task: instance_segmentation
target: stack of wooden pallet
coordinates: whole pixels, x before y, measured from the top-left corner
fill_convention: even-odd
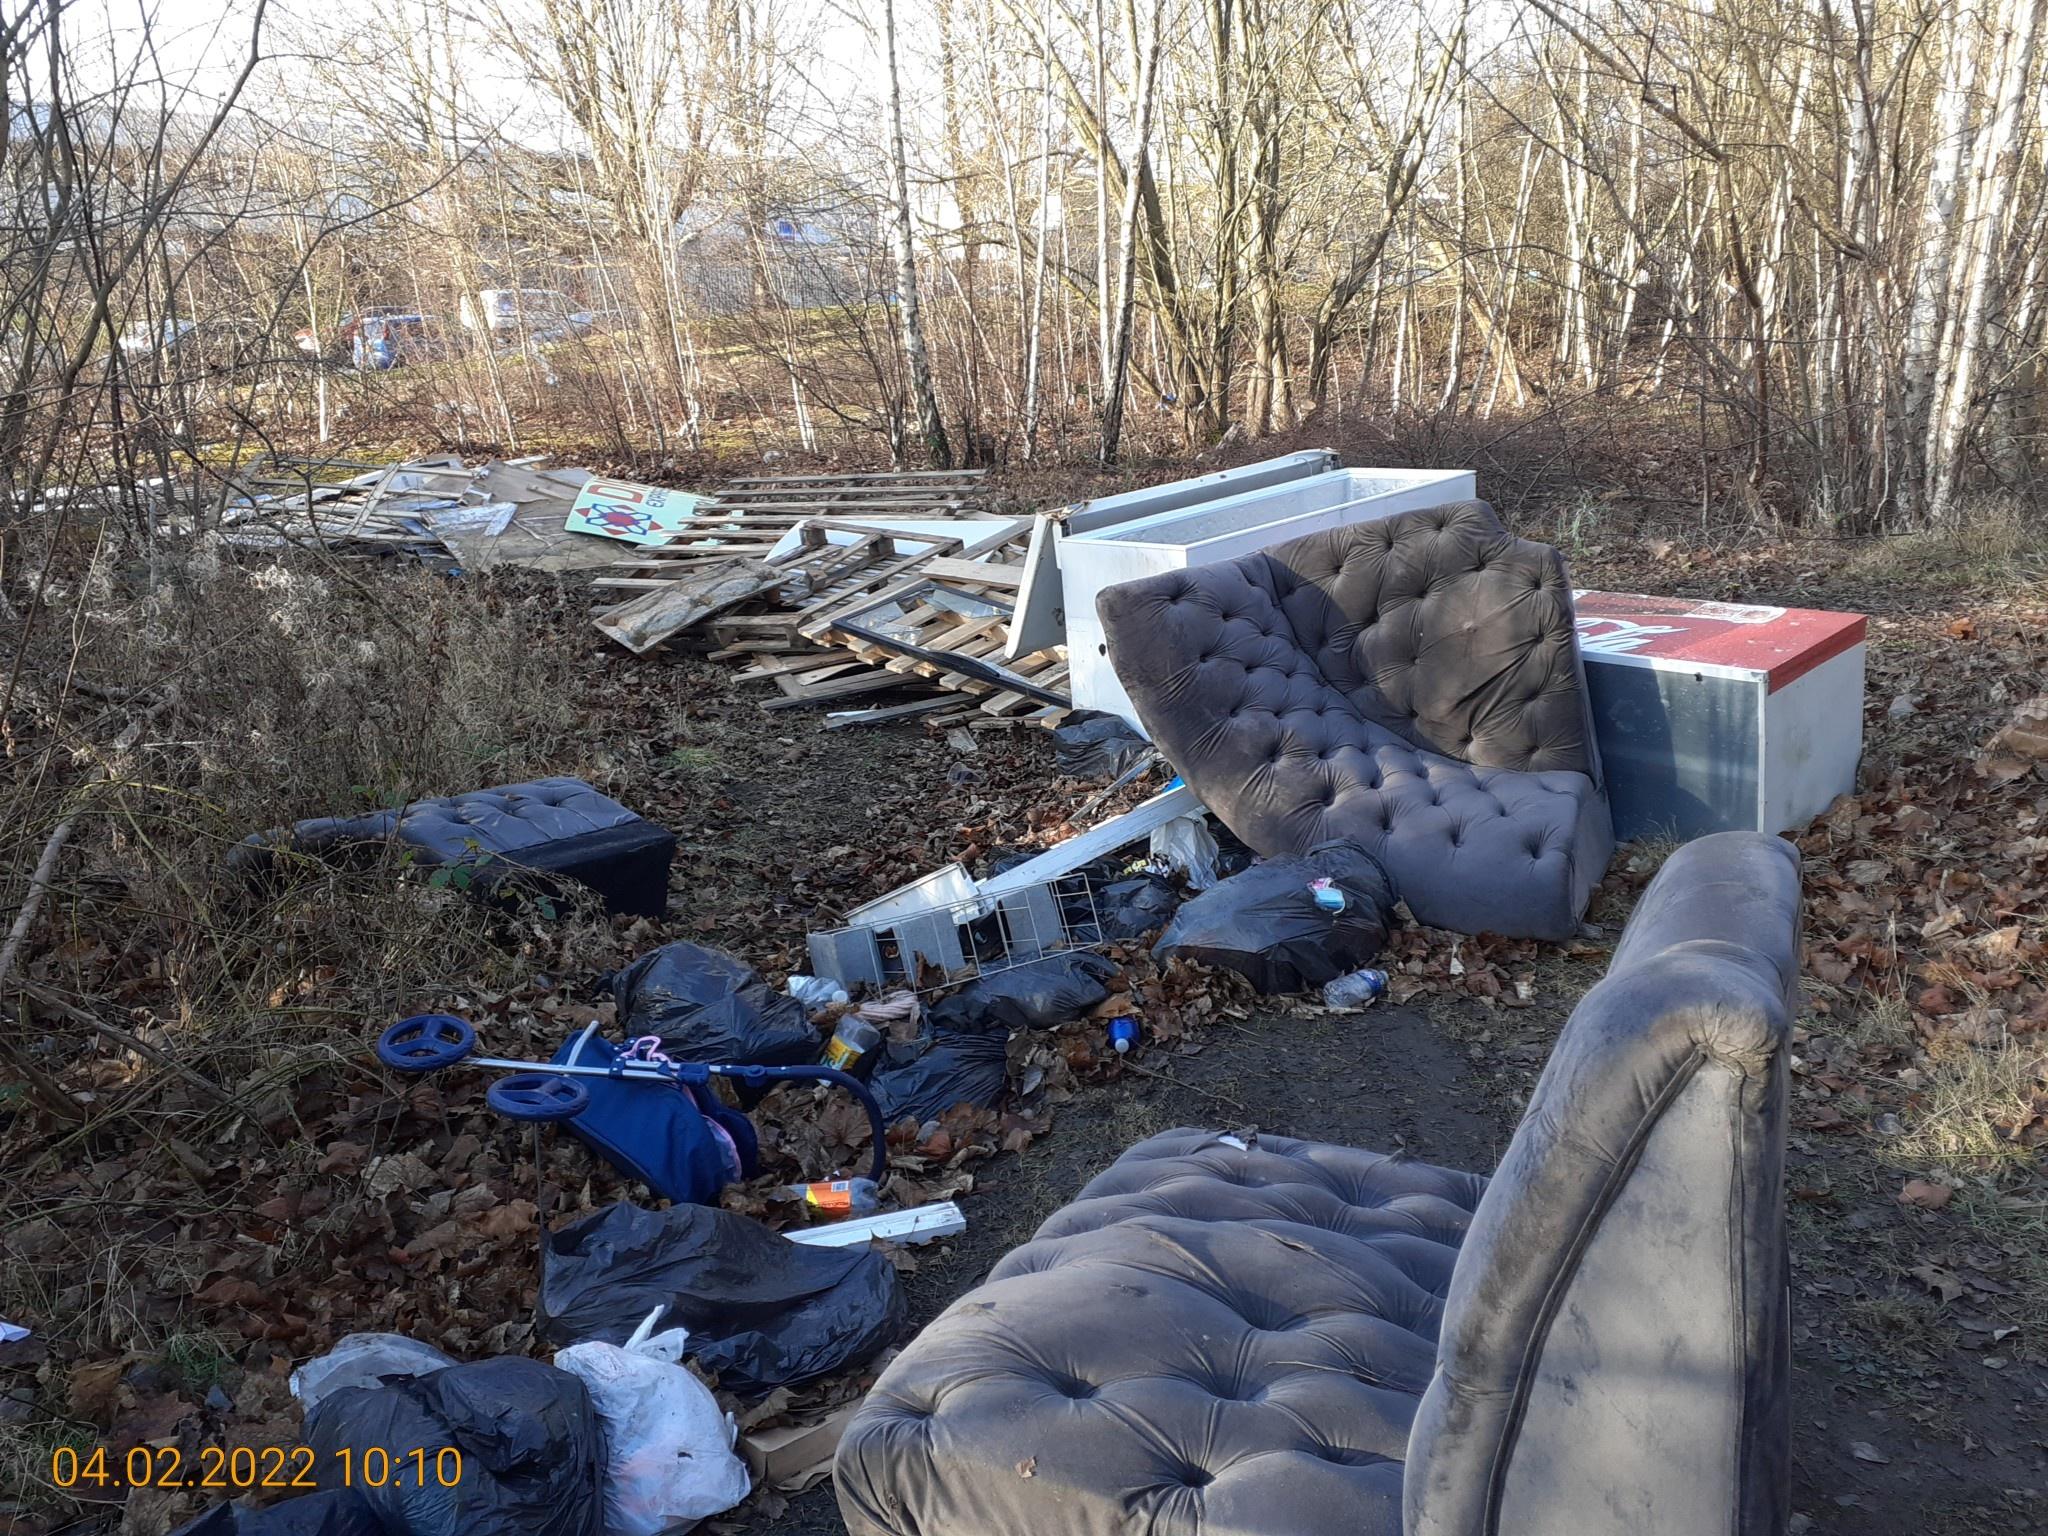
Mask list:
[[[1063,718],[1067,708],[1065,656],[1057,647],[1008,663],[1002,657],[1032,521],[989,512],[975,501],[983,471],[748,477],[723,484],[692,535],[640,553],[597,581],[599,588],[633,595],[598,617],[599,628],[637,651],[688,635],[716,658],[746,662],[740,677],[776,685],[766,709],[829,705],[828,728],[929,714],[982,726]],[[902,691],[919,696],[862,707],[859,700]]]

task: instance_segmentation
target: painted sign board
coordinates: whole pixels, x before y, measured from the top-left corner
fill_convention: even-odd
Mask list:
[[[688,531],[700,509],[717,506],[715,498],[677,490],[593,477],[580,489],[564,524],[567,531],[602,536],[641,546],[660,546],[677,534]]]

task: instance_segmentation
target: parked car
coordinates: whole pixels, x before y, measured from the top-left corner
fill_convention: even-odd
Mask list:
[[[413,317],[422,320],[426,318],[415,305],[378,305],[344,312],[325,337],[324,350],[311,327],[300,328],[295,334],[296,348],[309,357],[324,357],[331,362],[354,361],[357,340],[363,325],[369,320]]]
[[[191,319],[165,319],[153,325],[146,321],[134,321],[118,336],[119,349],[133,357],[155,352],[179,372],[222,372],[265,361],[270,353],[270,327],[252,315]]]
[[[566,336],[587,334],[594,328],[595,316],[559,290],[494,288],[481,290],[473,300],[465,294],[459,316],[463,326],[473,331],[482,330],[494,340],[503,341],[524,337],[536,340],[552,340]]]
[[[377,371],[434,361],[449,354],[446,338],[434,316],[416,311],[363,316],[353,328],[346,355],[349,365],[359,370]]]

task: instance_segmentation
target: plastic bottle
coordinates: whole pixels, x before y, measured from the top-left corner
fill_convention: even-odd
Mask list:
[[[1108,1038],[1113,1049],[1119,1054],[1126,1054],[1137,1044],[1141,1033],[1137,1020],[1126,1015],[1111,1020],[1108,1027]]]
[[[880,1191],[875,1181],[867,1178],[848,1179],[781,1186],[773,1192],[772,1198],[801,1201],[817,1213],[836,1216],[870,1214],[879,1206]]]
[[[849,1001],[849,994],[832,979],[797,974],[789,976],[786,983],[786,992],[812,1014],[832,1006],[843,1004]]]
[[[1325,1005],[1332,1008],[1361,1009],[1369,1006],[1385,992],[1388,984],[1387,972],[1375,969],[1362,969],[1334,979],[1325,985],[1323,996]]]
[[[881,1044],[882,1034],[876,1025],[853,1013],[841,1018],[824,1052],[824,1065],[843,1071],[852,1071],[860,1059]]]

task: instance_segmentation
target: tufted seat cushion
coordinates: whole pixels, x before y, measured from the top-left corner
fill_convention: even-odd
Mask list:
[[[1177,1129],[1135,1145],[916,1341],[914,1369],[888,1371],[869,1398],[837,1471],[842,1507],[854,1532],[928,1533],[1036,1529],[1002,1521],[976,1491],[985,1483],[1014,1484],[1031,1457],[1032,1497],[1059,1516],[1041,1529],[1068,1532],[1398,1532],[1404,1450],[1418,1400],[1429,1382],[1453,1264],[1485,1179],[1392,1156],[1263,1135],[1255,1140]]]
[[[1510,536],[1483,502],[1465,502],[1322,532],[1231,562],[1189,568],[1106,589],[1097,599],[1112,659],[1146,729],[1213,813],[1259,854],[1297,853],[1334,838],[1360,841],[1386,864],[1419,921],[1463,931],[1558,939],[1571,936],[1614,843],[1576,644],[1569,580],[1556,550]]]
[[[550,890],[549,874],[573,879],[598,891],[610,911],[659,916],[666,910],[668,873],[677,839],[577,777],[554,777],[425,800],[356,817],[304,820],[285,833],[259,834],[243,841],[229,856],[230,867],[249,874],[271,869],[282,850],[333,857],[398,842],[413,851],[413,861],[426,866],[465,866],[470,871],[468,888],[483,894],[518,889]]]
[[[1782,1191],[1786,1066],[1798,957],[1798,856],[1781,840],[1737,832],[1680,849],[1643,896],[1606,978],[1574,1010],[1498,1170],[1490,1179],[1389,1156],[1253,1133],[1166,1132],[1130,1149],[933,1323],[885,1370],[843,1436],[834,1467],[838,1501],[852,1536],[1648,1536],[1776,1536],[1785,1529],[1788,1350]]]

